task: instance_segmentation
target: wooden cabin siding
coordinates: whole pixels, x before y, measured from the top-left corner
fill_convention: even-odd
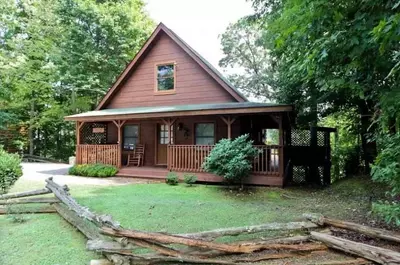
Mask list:
[[[123,83],[121,88],[115,93],[110,101],[105,108],[109,109],[116,108],[141,107],[148,106],[162,106],[192,104],[234,102],[238,102],[206,72],[181,48],[171,39],[167,35],[163,33],[143,60],[132,73],[130,77]],[[155,65],[164,62],[176,62],[176,94],[162,95],[155,93]]]

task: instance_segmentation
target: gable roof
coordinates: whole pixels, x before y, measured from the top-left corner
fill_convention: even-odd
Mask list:
[[[96,108],[96,110],[99,110],[107,104],[112,97],[119,89],[124,80],[129,77],[129,73],[133,71],[135,67],[147,53],[151,49],[153,44],[158,38],[161,33],[164,33],[168,36],[180,47],[203,69],[223,88],[234,98],[239,102],[244,102],[248,101],[246,97],[241,93],[216,69],[204,58],[178,36],[178,35],[168,28],[162,23],[160,23],[153,32],[141,49],[127,66],[114,83],[100,102]]]

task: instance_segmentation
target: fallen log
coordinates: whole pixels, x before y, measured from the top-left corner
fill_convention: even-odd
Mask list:
[[[280,259],[289,258],[298,257],[301,255],[294,253],[274,253],[270,254],[267,254],[251,258],[245,258],[235,259],[235,262],[240,262],[253,263],[268,260]]]
[[[178,257],[184,254],[179,251],[159,244],[137,239],[129,239],[127,243],[122,244],[119,240],[117,242],[113,242],[101,240],[89,240],[87,243],[86,248],[89,250],[101,252],[121,251],[126,250],[131,251],[137,248],[136,246],[147,248],[155,251],[163,255],[170,256]]]
[[[177,236],[192,238],[199,238],[203,239],[212,240],[219,237],[226,236],[236,236],[242,234],[248,234],[261,232],[265,231],[280,230],[296,230],[317,228],[319,226],[311,222],[290,222],[288,223],[270,223],[258,225],[241,227],[225,228],[207,231],[195,233],[177,234]]]
[[[39,214],[52,213],[56,213],[56,211],[53,206],[43,206],[41,207],[37,207],[30,209],[23,209],[17,208],[19,209],[7,208],[0,208],[0,215],[9,214]]]
[[[50,178],[46,180],[47,184],[46,187],[53,192],[56,197],[66,205],[79,216],[83,218],[87,219],[91,221],[100,227],[105,226],[116,228],[120,227],[119,223],[115,222],[110,215],[97,215],[92,212],[87,208],[83,207],[74,200],[70,195],[68,191],[68,186],[61,186],[56,183]]]
[[[77,215],[76,213],[69,209],[65,205],[57,204],[52,205],[59,215],[74,227],[80,231],[89,241],[94,240],[104,240],[104,236],[100,234],[97,228],[93,224],[82,218]],[[107,259],[111,261],[115,264],[124,265],[129,265],[130,263],[128,259],[119,255],[112,255],[106,254]],[[118,245],[119,248],[122,248],[121,244],[115,242],[111,242]]]
[[[2,200],[0,201],[0,205],[7,205],[20,204],[24,204],[41,203],[57,203],[61,201],[56,198],[31,198],[21,199],[15,198],[17,199]]]
[[[99,232],[97,228],[84,219],[79,217],[76,213],[68,209],[65,205],[56,204],[52,207],[54,207],[58,214],[74,227],[80,231],[85,237],[91,240],[99,239],[104,237],[99,233]]]
[[[356,258],[358,259],[346,260],[340,260],[320,262],[307,264],[308,265],[364,265],[371,264],[371,262],[365,259],[361,258]]]
[[[164,244],[180,244],[192,247],[196,247],[221,251],[229,253],[250,253],[261,250],[270,249],[280,249],[300,251],[309,251],[326,249],[324,245],[314,243],[310,244],[293,245],[281,244],[259,244],[255,243],[241,244],[231,244],[217,243],[203,240],[184,237],[166,234],[131,230],[114,229],[106,227],[101,227],[101,233],[112,236],[123,237],[146,240]]]
[[[176,257],[164,256],[149,254],[144,254],[142,255],[138,254],[134,254],[128,251],[124,251],[109,251],[109,253],[118,254],[129,257],[130,260],[134,262],[133,264],[143,263],[150,264],[159,264],[174,263],[197,264],[214,264],[237,265],[237,263],[232,261],[228,261],[212,259],[202,259],[190,257]]]
[[[329,247],[348,253],[359,256],[366,259],[376,262],[380,264],[400,264],[400,253],[391,250],[365,244],[356,242],[341,238],[329,235],[316,232],[311,232],[311,238],[320,241],[324,243]]]
[[[33,196],[47,194],[51,193],[51,191],[49,189],[45,188],[43,189],[35,190],[23,192],[6,194],[2,195],[0,195],[0,200],[6,200],[15,198],[19,198],[24,197]]]
[[[339,228],[357,232],[372,237],[400,243],[400,234],[393,231],[384,230],[384,229],[375,228],[354,223],[335,219],[328,218],[321,215],[320,216],[316,215],[307,215],[307,218],[311,221],[321,226],[328,225],[333,226]]]

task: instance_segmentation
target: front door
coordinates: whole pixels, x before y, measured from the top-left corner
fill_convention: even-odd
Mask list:
[[[164,124],[157,124],[157,140],[156,149],[157,165],[166,165],[167,163],[167,147],[169,143],[168,126]]]

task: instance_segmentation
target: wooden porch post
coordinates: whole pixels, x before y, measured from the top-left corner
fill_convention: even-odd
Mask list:
[[[236,117],[232,118],[231,116],[226,117],[226,118],[222,116],[219,117],[226,123],[227,127],[227,138],[230,139],[232,138],[231,127],[231,126],[236,119]]]
[[[278,117],[279,131],[279,173],[280,177],[284,178],[284,154],[283,156],[284,148],[284,137],[283,132],[284,134],[283,127],[283,116],[281,113]]]
[[[117,154],[118,156],[117,163],[117,167],[120,168],[122,167],[122,131],[121,129],[124,124],[127,121],[117,120],[113,120],[113,122],[116,126],[118,130],[118,150]]]
[[[75,164],[81,164],[81,157],[79,145],[81,144],[80,133],[81,127],[83,126],[84,122],[81,122],[77,121],[76,124],[76,146],[75,161],[76,159]]]

